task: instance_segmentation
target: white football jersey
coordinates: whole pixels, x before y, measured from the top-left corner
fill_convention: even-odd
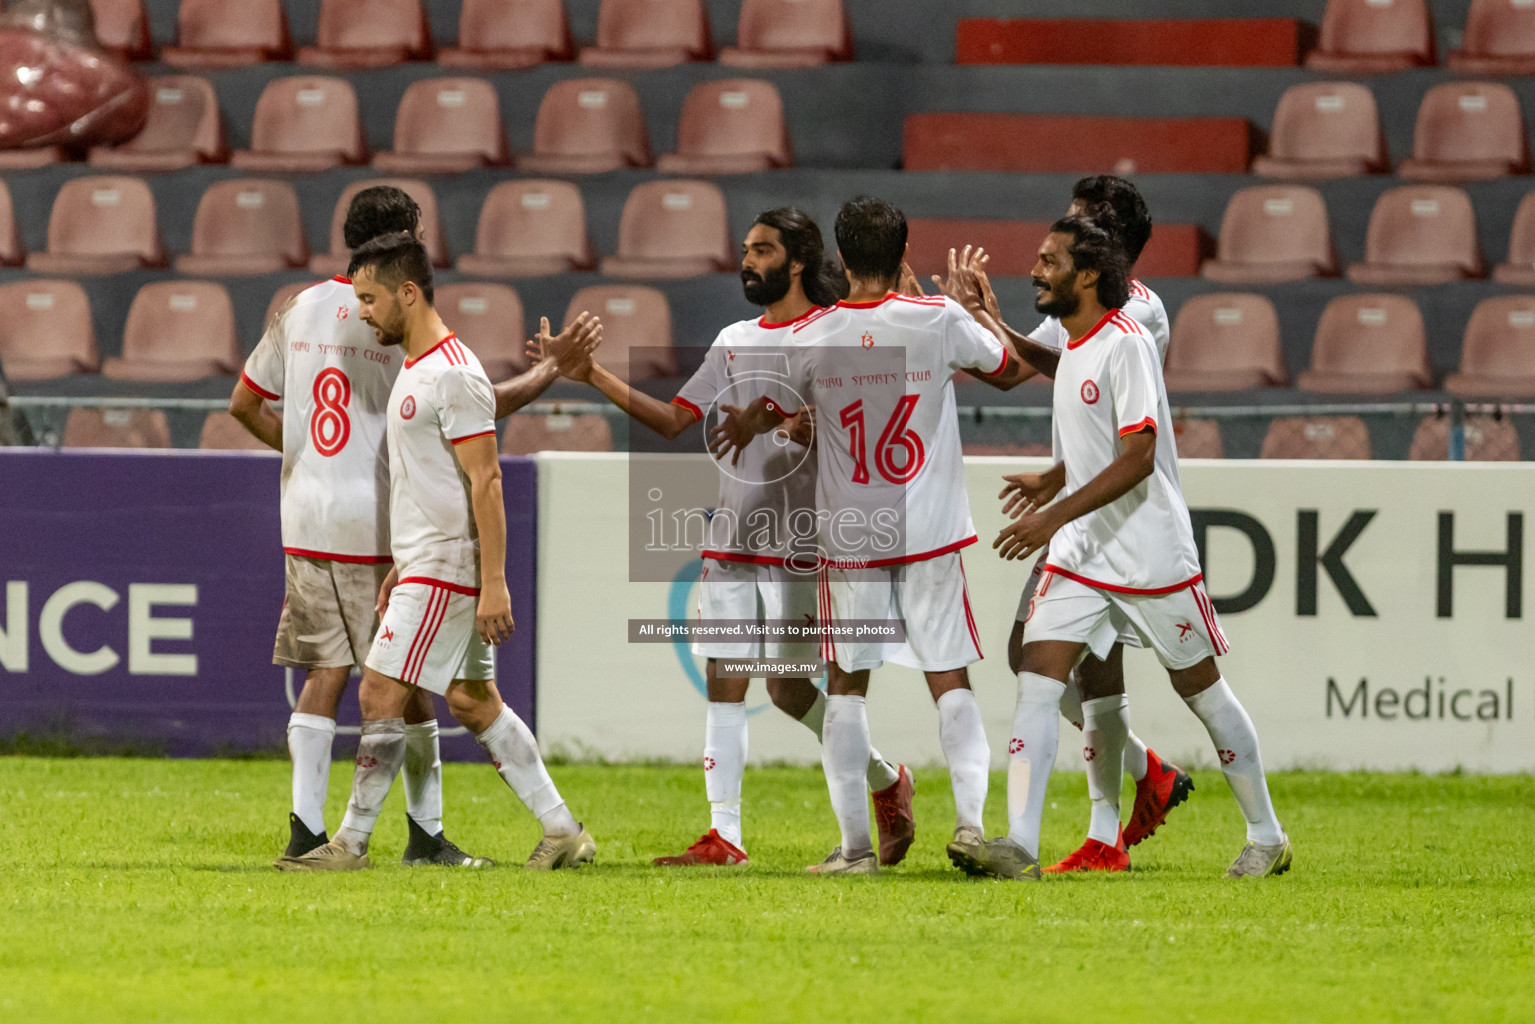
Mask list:
[[[403,359],[403,351],[378,344],[373,329],[359,319],[355,294],[348,278],[336,277],[302,291],[272,323],[245,364],[241,379],[253,392],[270,401],[283,400],[283,462],[281,478],[282,546],[290,554],[347,562],[389,562],[390,534],[385,508],[389,484],[385,415],[387,400]]]
[[[1054,384],[1053,407],[1054,448],[1057,459],[1065,463],[1066,483],[1061,495],[1073,494],[1102,472],[1122,453],[1121,437],[1150,427],[1156,434],[1154,472],[1120,498],[1065,525],[1050,541],[1047,568],[1083,583],[1120,592],[1141,594],[1171,592],[1202,578],[1187,505],[1181,493],[1172,417],[1153,341],[1143,327],[1120,310],[1111,310],[1083,338],[1069,342],[1063,350]]]
[[[1124,312],[1146,329],[1156,345],[1160,362],[1165,365],[1170,339],[1169,320],[1164,306],[1158,295],[1133,278],[1129,284],[1129,298],[1123,308]],[[1057,318],[1049,317],[1027,336],[1036,343],[1059,350],[1064,348],[1070,340],[1068,333]]]
[[[471,501],[471,485],[453,453],[455,444],[494,433],[495,401],[492,385],[474,354],[451,333],[418,359],[405,359],[388,402],[388,424],[392,547],[400,582],[427,582],[462,593],[477,593],[480,585],[479,542]]]

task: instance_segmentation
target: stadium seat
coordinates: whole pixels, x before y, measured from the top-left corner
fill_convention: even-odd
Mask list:
[[[203,450],[250,451],[268,452],[272,450],[248,431],[241,423],[225,411],[212,411],[206,415],[201,431],[198,448]]]
[[[1180,460],[1194,458],[1217,459],[1224,457],[1223,443],[1218,420],[1176,419],[1174,423],[1174,435],[1177,454]]]
[[[1260,450],[1260,457],[1266,459],[1367,460],[1372,457],[1370,437],[1365,421],[1355,416],[1312,418],[1276,418],[1271,421]]]
[[[455,173],[486,166],[503,166],[509,163],[509,152],[495,87],[481,78],[439,78],[413,82],[405,91],[397,111],[394,130],[394,151],[376,154],[373,167],[386,173],[405,174]]]
[[[580,289],[570,300],[562,326],[567,326],[584,310],[601,317],[604,333],[597,360],[606,368],[623,380],[631,382],[677,376],[669,305],[664,294],[653,288],[635,285],[598,285]]]
[[[1528,287],[1535,287],[1535,192],[1531,192],[1522,199],[1514,215],[1511,228],[1506,261],[1495,268],[1492,276],[1498,283]]]
[[[525,333],[524,311],[519,297],[513,289],[503,284],[483,282],[461,282],[438,286],[436,290],[436,308],[459,337],[479,359],[487,374],[495,382],[527,370],[529,363],[524,346],[530,334]]]
[[[18,221],[15,215],[14,205],[10,189],[3,179],[0,179],[0,266],[19,266],[25,263],[25,250],[20,234]]]
[[[1235,391],[1261,387],[1288,385],[1289,377],[1285,364],[1277,313],[1272,302],[1262,295],[1245,293],[1217,293],[1190,297],[1185,301],[1174,320],[1164,376],[1168,391]]]
[[[541,451],[571,451],[608,452],[614,450],[611,428],[606,417],[600,414],[553,414],[519,413],[508,418],[504,432],[501,450],[503,454],[528,455]]]
[[[1311,367],[1300,374],[1297,383],[1302,390],[1327,393],[1382,394],[1431,387],[1433,382],[1423,321],[1417,305],[1407,297],[1385,294],[1344,295],[1329,302],[1321,316],[1313,342]]]
[[[154,49],[147,16],[142,0],[90,0],[94,18],[97,41],[104,50],[131,61],[145,61],[154,59]]]
[[[1463,427],[1464,457],[1465,461],[1519,461],[1521,457],[1518,433],[1512,420],[1500,417],[1467,415]],[[1415,430],[1408,456],[1409,461],[1435,461],[1448,459],[1450,431],[1450,421],[1448,415],[1426,416]]]
[[[1446,390],[1461,397],[1523,399],[1535,398],[1535,296],[1503,296],[1483,300],[1475,308],[1464,331],[1458,372],[1450,374],[1445,381]]]
[[[546,276],[578,269],[590,269],[594,264],[581,193],[572,183],[546,180],[526,179],[498,183],[487,195],[479,215],[474,251],[459,258],[456,269],[465,273],[490,277],[521,277]]]
[[[307,264],[309,256],[298,199],[293,186],[285,182],[261,179],[239,179],[214,183],[201,196],[194,219],[190,254],[178,256],[173,264],[180,273],[204,276],[232,276],[270,273]]]
[[[1425,0],[1329,0],[1323,16],[1318,47],[1306,57],[1305,66],[1316,71],[1349,75],[1398,71],[1435,62],[1432,20]]]
[[[379,185],[388,185],[401,189],[413,198],[420,209],[420,235],[434,266],[446,268],[452,264],[441,225],[436,196],[430,185],[423,181],[412,179],[380,178],[353,182],[343,190],[334,207],[329,232],[329,252],[316,255],[309,260],[310,271],[323,276],[344,275],[350,262],[350,253],[345,244],[344,228],[347,211],[356,194],[366,188]]]
[[[732,79],[701,83],[693,87],[685,98],[678,128],[678,153],[661,156],[656,167],[664,173],[691,174],[719,174],[750,173],[777,167],[789,167],[794,162],[779,92],[771,83],[762,80]]]
[[[1535,5],[1525,0],[1471,0],[1463,33],[1462,49],[1450,53],[1446,61],[1452,70],[1465,74],[1502,75],[1522,75],[1535,74]]]
[[[708,19],[702,0],[602,0],[598,16],[596,46],[581,49],[579,59],[582,64],[601,68],[665,68],[691,61],[711,60],[713,49]]]
[[[95,176],[72,179],[63,185],[56,196],[49,219],[47,252],[28,254],[27,268],[42,274],[111,274],[144,267],[164,266],[165,254],[157,219],[154,199],[146,183],[137,177]]]
[[[408,61],[432,59],[432,43],[425,12],[419,0],[321,0],[315,47],[301,47],[296,55],[298,63],[347,70],[385,67]]]
[[[1297,179],[1325,179],[1387,172],[1389,165],[1386,145],[1373,94],[1362,84],[1344,82],[1303,83],[1288,88],[1279,101],[1272,122],[1268,152],[1254,160],[1252,173],[1267,177]]]
[[[116,146],[95,146],[89,152],[90,165],[105,170],[138,173],[175,170],[203,163],[224,163],[228,158],[224,125],[214,87],[203,78],[183,74],[154,78],[150,83],[150,105],[145,126],[134,138]]]
[[[563,0],[464,0],[460,13],[457,48],[440,50],[438,62],[447,67],[489,70],[511,70],[534,66],[547,61],[569,61],[575,53]]]
[[[236,373],[242,364],[231,300],[223,286],[214,282],[166,281],[143,285],[134,298],[124,327],[122,357],[104,360],[102,375],[121,380],[177,382]]]
[[[1530,172],[1529,146],[1519,99],[1507,85],[1488,83],[1448,83],[1432,87],[1425,95],[1418,112],[1414,137],[1413,157],[1399,165],[1398,174],[1405,179],[1419,181],[1470,181]]]
[[[1485,272],[1471,201],[1465,190],[1447,186],[1418,185],[1394,188],[1380,195],[1372,211],[1367,232],[1364,262],[1350,265],[1346,276],[1357,284],[1396,286],[1424,286],[1483,276]]]
[[[554,83],[544,95],[536,118],[534,152],[518,159],[521,169],[542,174],[600,173],[627,167],[649,167],[652,161],[647,130],[637,94],[627,83],[612,79],[578,79]]]
[[[1323,199],[1319,191],[1306,186],[1274,185],[1241,189],[1231,197],[1224,211],[1216,258],[1204,263],[1200,272],[1205,278],[1226,283],[1258,284],[1297,280],[1309,277],[1337,275],[1338,263]]]
[[[344,164],[364,163],[368,158],[367,146],[363,136],[356,93],[350,83],[340,78],[316,76],[296,76],[273,80],[266,85],[257,101],[251,131],[251,149],[234,152],[231,162],[237,168],[282,173],[318,171]]]
[[[601,273],[614,277],[643,279],[680,278],[728,270],[736,266],[724,194],[710,182],[677,180],[649,182],[636,187],[626,200],[620,224],[617,255],[602,260]]]
[[[88,297],[84,289],[76,282],[38,279],[17,281],[0,286],[0,308],[7,312],[0,322],[0,368],[11,382],[53,379],[75,373],[94,373],[99,370],[100,360]]]
[[[161,449],[172,447],[169,426],[165,412],[155,409],[97,409],[73,408],[67,417],[61,443],[64,448],[122,448]]]
[[[754,69],[813,67],[830,61],[852,60],[852,44],[847,15],[842,0],[744,0],[740,9],[737,46],[722,49],[718,58],[721,64]]]
[[[161,58],[166,64],[189,69],[213,69],[236,68],[266,61],[286,61],[292,58],[292,46],[285,9],[281,0],[181,0],[177,14],[177,46],[162,49]]]

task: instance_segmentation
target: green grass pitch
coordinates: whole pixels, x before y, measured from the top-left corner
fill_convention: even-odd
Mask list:
[[[917,772],[918,841],[906,863],[878,878],[817,879],[801,873],[837,841],[819,770],[774,767],[747,773],[745,811],[750,866],[738,869],[654,869],[650,857],[678,851],[708,824],[699,773],[694,767],[558,766],[554,777],[600,843],[595,868],[537,876],[516,868],[536,840],[536,826],[487,765],[447,766],[448,835],[507,866],[480,873],[399,867],[405,831],[398,784],[374,842],[374,871],[344,876],[281,875],[268,866],[286,838],[288,766],[280,762],[0,758],[4,815],[0,841],[0,1021],[369,1021],[1028,1021],[1032,1022],[1535,1021],[1535,778],[1294,774],[1272,776],[1275,801],[1296,845],[1295,867],[1287,877],[1236,884],[1219,876],[1241,844],[1241,821],[1218,773],[1197,774],[1197,792],[1159,834],[1133,852],[1135,870],[1124,876],[1055,878],[1034,885],[971,881],[950,868],[941,850],[952,828],[952,802],[940,768]],[[1062,772],[1052,782],[1045,855],[1068,853],[1086,828],[1085,782]],[[352,773],[344,762],[332,774],[329,824],[338,822]],[[1001,829],[1006,783],[993,776],[988,826]]]

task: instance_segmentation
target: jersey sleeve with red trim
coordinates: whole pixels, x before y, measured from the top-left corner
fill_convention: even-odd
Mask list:
[[[1117,337],[1114,351],[1110,354],[1107,366],[1114,411],[1115,429],[1120,437],[1149,428],[1154,432],[1158,431],[1157,415],[1159,403],[1157,366],[1154,360],[1154,346],[1150,339],[1135,333],[1126,333]]]
[[[285,333],[286,316],[279,314],[263,335],[260,341],[245,363],[241,376],[243,381],[251,390],[265,399],[273,401],[279,400],[284,393],[287,347]]]
[[[1002,369],[1006,358],[1006,350],[993,334],[955,302],[945,299],[945,319],[943,337],[945,363],[952,369],[976,369],[985,374],[994,374]]]
[[[697,419],[702,419],[706,412],[719,398],[727,386],[724,364],[725,350],[721,342],[717,340],[706,353],[698,369],[680,389],[673,403],[687,409]]]
[[[480,436],[494,433],[495,400],[493,388],[488,379],[476,366],[456,365],[447,368],[439,375],[436,385],[440,424],[445,437],[455,444]]]

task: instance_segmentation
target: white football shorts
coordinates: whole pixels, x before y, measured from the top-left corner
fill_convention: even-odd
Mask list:
[[[930,559],[884,568],[840,569],[830,566],[821,572],[821,622],[834,625],[852,620],[900,620],[905,626],[906,642],[856,641],[834,635],[822,640],[822,657],[848,672],[877,668],[886,660],[924,671],[947,671],[967,666],[983,658],[978,632],[970,605],[960,553],[953,552]]]
[[[751,621],[788,620],[809,626],[814,624],[817,614],[817,583],[815,577],[796,574],[781,566],[704,558],[699,588],[698,618]],[[809,661],[817,657],[818,643],[813,637],[799,642],[759,638],[747,641],[695,642],[690,647],[696,656],[711,658],[748,659],[767,658]]]
[[[1209,657],[1224,655],[1229,649],[1214,608],[1200,582],[1170,593],[1153,595],[1123,593],[1094,587],[1046,570],[1031,601],[1032,609],[1026,621],[1025,643],[1054,640],[1084,643],[1097,658],[1106,658],[1116,640],[1127,629],[1135,633],[1144,646],[1152,648],[1166,669],[1186,669]]]
[[[433,581],[409,581],[398,584],[390,593],[389,602],[367,658],[366,666],[383,675],[443,695],[454,680],[494,680],[494,651],[479,635],[476,628],[478,596],[465,588]]]
[[[305,669],[348,667],[362,663],[377,628],[376,604],[379,589],[390,568],[388,564],[342,562],[287,554],[285,568],[286,592],[274,645],[273,664]]]
[[[1022,623],[1028,621],[1031,602],[1042,579],[1049,553],[1047,548],[1039,554],[1023,589],[1015,616],[1015,621]],[[1118,634],[1118,642],[1130,647],[1139,648],[1143,646],[1141,639],[1134,629],[1127,627]]]

